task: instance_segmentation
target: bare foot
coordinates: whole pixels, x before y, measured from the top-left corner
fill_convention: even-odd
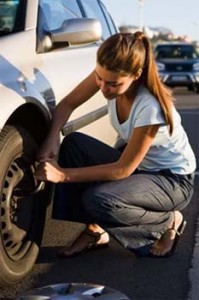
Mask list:
[[[86,250],[93,249],[91,248],[96,248],[100,247],[107,246],[109,242],[109,236],[107,232],[103,231],[99,232],[100,231],[94,231],[88,228],[86,230],[82,232],[79,236],[69,248],[65,248],[62,250],[58,252],[58,256],[63,258],[66,257],[74,256]]]
[[[171,251],[173,246],[178,229],[182,222],[183,218],[182,214],[178,211],[174,211],[174,219],[167,230],[165,232],[161,237],[161,238],[154,243],[151,250],[151,253],[156,256],[164,256]]]

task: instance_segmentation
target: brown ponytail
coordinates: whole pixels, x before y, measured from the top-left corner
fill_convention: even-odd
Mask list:
[[[111,71],[120,73],[122,75],[133,75],[137,74],[138,70],[142,68],[142,76],[138,79],[140,84],[143,83],[150,92],[159,102],[165,119],[165,120],[169,127],[169,133],[172,134],[173,130],[172,105],[173,97],[172,93],[161,81],[159,77],[151,45],[149,39],[145,36],[143,32],[138,31],[133,34],[129,33],[119,33],[112,36],[107,39],[101,46],[98,50],[97,56],[97,60],[100,65]]]
[[[146,55],[145,66],[142,77],[144,83],[147,88],[156,98],[160,103],[167,125],[168,123],[169,129],[169,133],[172,134],[173,130],[172,106],[173,96],[171,90],[166,87],[161,81],[159,77],[158,72],[153,53],[151,45],[147,37],[143,36],[143,42],[145,46],[146,50]]]

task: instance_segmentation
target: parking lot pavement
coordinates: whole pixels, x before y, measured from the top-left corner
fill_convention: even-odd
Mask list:
[[[195,226],[195,241],[191,265],[189,272],[190,290],[188,294],[188,300],[198,300],[199,296],[199,215],[198,217]]]

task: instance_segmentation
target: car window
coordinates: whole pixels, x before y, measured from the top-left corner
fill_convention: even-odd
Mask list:
[[[198,57],[198,54],[194,47],[190,45],[169,45],[167,46],[160,46],[156,48],[155,55],[156,58],[159,59],[169,58],[174,59],[194,59]]]
[[[111,34],[114,34],[118,31],[115,25],[111,16],[105,6],[103,2],[99,1],[101,2],[99,2],[103,11],[105,16],[108,23],[109,28],[111,32]]]
[[[49,30],[53,30],[61,27],[63,21],[69,19],[82,17],[82,15],[79,7],[76,1],[77,0],[41,0],[40,2],[40,6],[43,13],[45,17],[46,23],[46,25]]]
[[[24,26],[25,16],[25,2],[22,0],[14,0],[10,1],[4,0],[0,2],[0,36],[5,35],[23,30]]]
[[[84,10],[85,12],[85,16],[89,18],[94,18],[98,19],[101,23],[102,27],[102,39],[104,40],[110,36],[111,34],[111,33],[103,13],[102,9],[99,4],[97,0],[82,0],[81,2]]]

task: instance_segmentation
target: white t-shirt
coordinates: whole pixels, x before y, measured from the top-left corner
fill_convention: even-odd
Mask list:
[[[140,170],[157,171],[165,169],[170,169],[172,173],[181,174],[189,174],[195,171],[196,167],[196,163],[195,156],[190,145],[186,134],[181,124],[181,117],[173,105],[173,113],[174,129],[172,135],[169,135],[168,126],[166,126],[159,102],[156,99],[146,88],[142,86],[139,91],[132,105],[128,119],[124,123],[120,124],[117,117],[116,106],[116,99],[110,100],[108,102],[108,108],[110,120],[112,125],[121,137],[127,142],[131,136],[134,128],[148,125],[157,124],[161,125],[151,146],[138,168]]]

